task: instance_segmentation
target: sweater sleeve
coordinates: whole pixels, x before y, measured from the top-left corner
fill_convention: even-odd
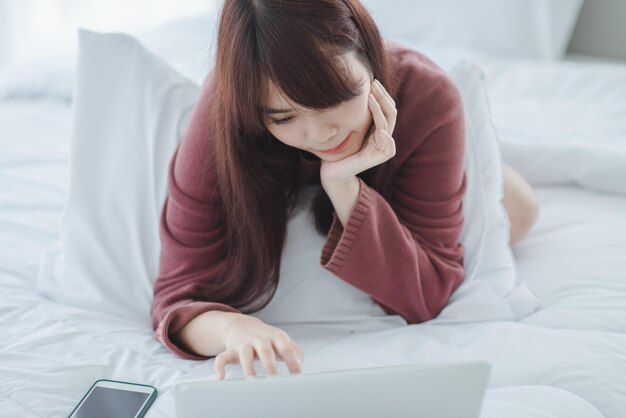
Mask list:
[[[408,155],[400,166],[393,183],[392,205],[359,177],[360,192],[344,228],[335,213],[321,255],[320,264],[343,280],[368,293],[388,313],[401,315],[410,323],[419,323],[436,317],[446,304],[451,294],[462,282],[465,276],[463,264],[464,250],[459,240],[463,225],[462,199],[466,188],[464,169],[465,136],[462,99],[454,83],[446,82],[424,100],[422,105],[407,105],[402,109],[398,108],[398,114],[424,115],[427,109],[430,116],[417,129],[415,121],[399,123],[396,130]],[[418,144],[409,153],[407,144]]]
[[[224,247],[225,243],[225,217],[222,210],[215,177],[210,170],[205,170],[209,151],[208,118],[211,90],[207,79],[202,89],[199,100],[194,109],[188,127],[169,164],[167,185],[168,191],[160,219],[160,234],[161,246],[159,272],[154,285],[154,295],[151,312],[154,335],[165,347],[182,358],[199,360],[212,358],[195,354],[175,344],[170,338],[195,317],[206,311],[215,310],[241,313],[240,311],[228,305],[209,300],[205,286],[218,278],[225,267]]]

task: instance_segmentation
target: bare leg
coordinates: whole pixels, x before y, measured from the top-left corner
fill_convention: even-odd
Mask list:
[[[526,235],[537,219],[539,212],[539,206],[537,197],[533,189],[523,176],[507,164],[503,162],[504,190],[504,196],[503,203],[508,213],[511,225],[511,229],[509,245],[512,247]]]

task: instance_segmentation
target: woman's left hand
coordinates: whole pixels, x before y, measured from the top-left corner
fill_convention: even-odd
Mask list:
[[[356,175],[370,168],[381,164],[393,157],[396,153],[395,141],[392,136],[396,121],[397,113],[394,100],[376,79],[372,84],[372,93],[369,94],[368,105],[373,117],[374,130],[368,136],[365,143],[358,152],[340,160],[331,162],[321,160],[320,179],[323,185],[339,184],[351,181]]]

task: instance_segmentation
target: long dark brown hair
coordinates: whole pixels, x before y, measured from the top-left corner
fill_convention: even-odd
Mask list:
[[[226,234],[228,266],[211,291],[212,300],[228,304],[247,313],[258,311],[268,304],[277,289],[283,248],[289,215],[297,203],[299,189],[303,185],[299,161],[299,150],[276,139],[266,128],[264,109],[269,79],[295,103],[309,109],[326,109],[359,95],[359,82],[346,72],[337,58],[353,51],[374,77],[380,80],[390,94],[395,98],[395,82],[392,78],[381,34],[366,8],[357,0],[225,0],[220,13],[213,79],[214,97],[210,120],[214,153],[208,165],[214,168],[227,221]],[[391,159],[385,163],[360,173],[359,177],[384,197],[389,199],[391,182],[396,167]],[[326,235],[330,228],[334,207],[321,186],[312,203],[316,230]]]

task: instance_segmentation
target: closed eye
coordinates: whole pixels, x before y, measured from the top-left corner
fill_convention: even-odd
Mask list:
[[[276,119],[272,119],[274,123],[279,124],[279,125],[288,123],[292,118],[293,120],[293,116],[291,116],[289,117],[277,120]]]
[[[272,119],[273,122],[279,125],[281,125],[289,123],[294,117],[290,116],[282,119]],[[342,103],[339,103],[329,108],[330,109],[334,109],[339,107]],[[363,86],[364,82],[364,79],[359,86]],[[359,94],[363,94],[362,90]],[[352,99],[353,100],[357,99],[356,98],[356,97]]]

